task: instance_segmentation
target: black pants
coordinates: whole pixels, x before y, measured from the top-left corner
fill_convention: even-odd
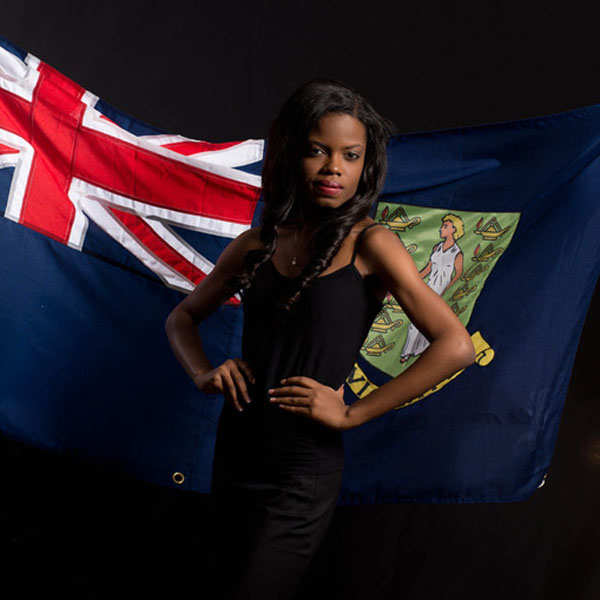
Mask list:
[[[291,600],[295,597],[303,577],[329,526],[337,502],[342,480],[342,470],[328,473],[283,473],[274,478],[234,479],[214,474],[211,498],[215,519],[214,540],[216,556],[216,575],[215,588],[221,595],[215,596],[223,600]]]

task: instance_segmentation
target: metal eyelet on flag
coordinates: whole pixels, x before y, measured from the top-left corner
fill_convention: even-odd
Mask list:
[[[540,483],[537,487],[538,489],[544,486],[545,483],[548,475],[548,473],[546,472],[543,477],[542,481]]]
[[[172,475],[172,479],[176,484],[181,485],[184,481],[185,479],[184,475],[180,472],[174,472]]]

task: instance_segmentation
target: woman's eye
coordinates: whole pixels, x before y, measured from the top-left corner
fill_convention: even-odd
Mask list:
[[[308,151],[310,155],[313,155],[320,152],[323,153],[323,149],[316,147],[311,147]],[[347,154],[347,157],[352,160],[356,160],[356,159],[360,158],[360,155],[356,153],[352,152],[351,152]]]

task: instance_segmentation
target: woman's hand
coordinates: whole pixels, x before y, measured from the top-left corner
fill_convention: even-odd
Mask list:
[[[270,402],[275,403],[284,410],[297,413],[322,423],[334,429],[341,430],[347,429],[346,411],[348,407],[344,402],[343,397],[344,383],[336,390],[329,386],[324,385],[307,376],[292,376],[281,380],[285,385],[269,390]]]
[[[217,367],[207,372],[200,373],[193,377],[193,381],[197,388],[207,393],[223,393],[225,397],[225,401],[235,406],[238,411],[242,411],[241,396],[243,396],[247,405],[251,401],[248,394],[246,382],[244,378],[244,373],[251,383],[255,383],[255,378],[248,364],[240,358],[227,359],[227,360]]]

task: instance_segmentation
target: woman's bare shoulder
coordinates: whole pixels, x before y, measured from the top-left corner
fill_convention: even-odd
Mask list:
[[[251,228],[245,232],[245,245],[246,251],[261,249],[265,248],[260,236],[262,227],[260,225]]]
[[[229,274],[235,273],[239,273],[243,267],[245,258],[248,252],[255,250],[264,248],[260,238],[260,227],[252,227],[245,230],[230,241],[220,254],[213,270],[217,273],[221,272]]]
[[[379,223],[370,217],[367,217],[356,223],[352,228],[350,232],[354,235],[359,235],[362,230],[371,225],[379,224]]]

